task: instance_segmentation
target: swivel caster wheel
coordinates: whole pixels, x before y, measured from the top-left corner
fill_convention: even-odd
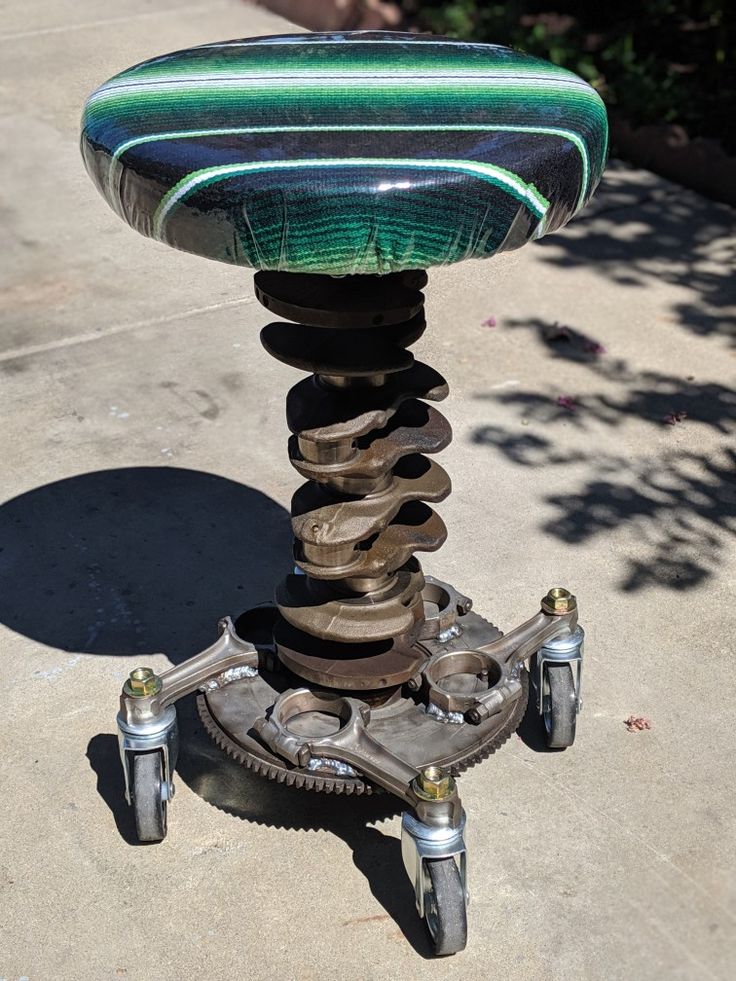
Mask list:
[[[168,801],[165,795],[166,782],[164,776],[163,757],[159,751],[131,754],[129,770],[130,776],[130,796],[134,812],[137,838],[141,842],[160,842],[167,836],[167,807]]]
[[[577,699],[572,669],[570,665],[565,663],[555,664],[546,663],[543,667],[541,700],[547,747],[553,749],[562,749],[572,746],[576,731]]]
[[[572,633],[549,640],[535,655],[533,668],[539,713],[542,717],[548,749],[564,749],[573,745],[576,733],[576,718],[582,706],[581,695],[581,685],[584,633],[579,624]]]
[[[437,766],[424,770],[413,784],[420,810],[430,804],[427,816],[431,818],[433,809],[438,808],[433,818],[440,823],[429,825],[415,815],[406,811],[402,816],[402,856],[406,870],[414,887],[417,911],[426,924],[435,955],[445,956],[461,952],[467,945],[467,855],[464,839],[465,815],[460,806],[454,780]],[[421,790],[430,774],[441,774],[440,780],[444,782],[446,795],[432,798]],[[448,809],[445,805],[454,799],[455,806]]]
[[[425,897],[425,921],[436,955],[443,956],[454,954],[463,950],[467,942],[467,909],[466,896],[461,876],[455,859],[451,857],[426,861],[427,879],[427,891]]]

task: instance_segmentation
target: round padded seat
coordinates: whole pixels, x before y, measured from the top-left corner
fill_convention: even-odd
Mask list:
[[[449,263],[512,249],[562,226],[587,202],[601,178],[607,147],[606,111],[595,89],[569,71],[505,47],[387,31],[264,37],[205,45],[152,59],[114,76],[90,96],[85,107],[81,141],[86,167],[109,205],[137,231],[184,250],[218,260],[269,270],[339,274],[385,273]]]

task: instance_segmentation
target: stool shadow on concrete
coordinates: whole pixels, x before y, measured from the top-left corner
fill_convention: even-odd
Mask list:
[[[226,756],[207,735],[198,718],[193,696],[178,702],[179,725],[182,739],[177,774],[203,801],[243,821],[289,830],[325,830],[342,839],[351,848],[354,865],[365,877],[373,895],[385,912],[370,919],[392,919],[416,952],[426,959],[433,955],[422,923],[415,914],[413,891],[403,868],[399,838],[370,826],[400,813],[401,804],[388,793],[359,797],[300,791],[267,780],[252,773]],[[132,811],[124,801],[123,775],[119,762],[116,734],[108,733],[95,736],[89,743],[87,756],[97,776],[97,789],[113,814],[120,835],[131,845],[138,845]],[[179,827],[169,833],[186,835],[186,828]],[[170,819],[176,823],[176,804],[174,800]],[[353,922],[346,913],[345,927]]]
[[[392,795],[382,793],[359,797],[294,790],[250,773],[224,755],[207,735],[198,719],[193,702],[189,700],[185,709],[190,713],[186,720],[188,733],[178,768],[181,775],[200,797],[221,809],[244,820],[291,830],[326,830],[342,839],[350,848],[355,866],[365,876],[374,897],[386,913],[377,915],[374,919],[391,918],[418,954],[431,959],[433,952],[423,923],[416,915],[413,889],[404,870],[399,837],[391,830],[386,834],[371,825],[400,814],[402,804]],[[346,910],[344,927],[356,922]]]
[[[275,582],[290,569],[292,540],[288,513],[269,497],[245,485],[208,473],[178,468],[139,467],[86,473],[39,487],[0,506],[0,620],[15,631],[51,647],[93,655],[141,655],[162,651],[176,664],[209,645],[216,636],[218,618],[270,601]],[[323,828],[343,839],[351,849],[356,867],[365,875],[375,897],[421,955],[431,957],[430,946],[414,910],[413,892],[402,867],[399,840],[367,825],[398,813],[399,803],[388,795],[359,798],[300,792],[257,777],[228,758],[203,731],[192,696],[177,703],[182,747],[177,768],[178,778],[206,802],[245,821],[299,830]],[[93,735],[86,753],[97,779],[97,790],[111,811],[122,839],[137,845],[132,811],[126,803],[115,733]],[[111,729],[117,706],[118,689],[114,686],[101,697],[109,697]],[[186,827],[177,827],[175,833],[186,835]],[[170,818],[176,822],[176,802]]]
[[[261,492],[214,474],[178,468],[139,467],[99,471],[71,477],[27,492],[0,506],[0,620],[15,631],[53,647],[86,654],[129,655],[163,652],[176,664],[210,644],[217,635],[217,620],[228,613],[236,617],[243,609],[270,600],[275,581],[290,569],[291,535],[287,511]]]

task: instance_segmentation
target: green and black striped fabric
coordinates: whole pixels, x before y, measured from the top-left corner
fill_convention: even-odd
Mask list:
[[[493,255],[560,228],[587,202],[601,178],[607,149],[607,119],[602,101],[590,86],[571,72],[505,47],[387,31],[265,37],[205,45],[152,59],[115,76],[90,95],[84,110],[81,144],[86,167],[110,206],[135,229],[175,247],[219,260],[262,269],[336,274],[386,273]]]

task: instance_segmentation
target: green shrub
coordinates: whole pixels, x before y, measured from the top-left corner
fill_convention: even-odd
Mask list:
[[[406,0],[402,3],[409,18],[420,28],[438,33],[510,45],[572,69],[592,83],[611,107],[619,110],[633,125],[664,122],[682,123],[692,136],[702,135],[720,139],[729,150],[736,151],[736,128],[732,123],[736,93],[735,49],[736,45],[736,0],[618,0],[604,5],[583,0],[510,0],[506,3],[487,3],[479,0]]]

